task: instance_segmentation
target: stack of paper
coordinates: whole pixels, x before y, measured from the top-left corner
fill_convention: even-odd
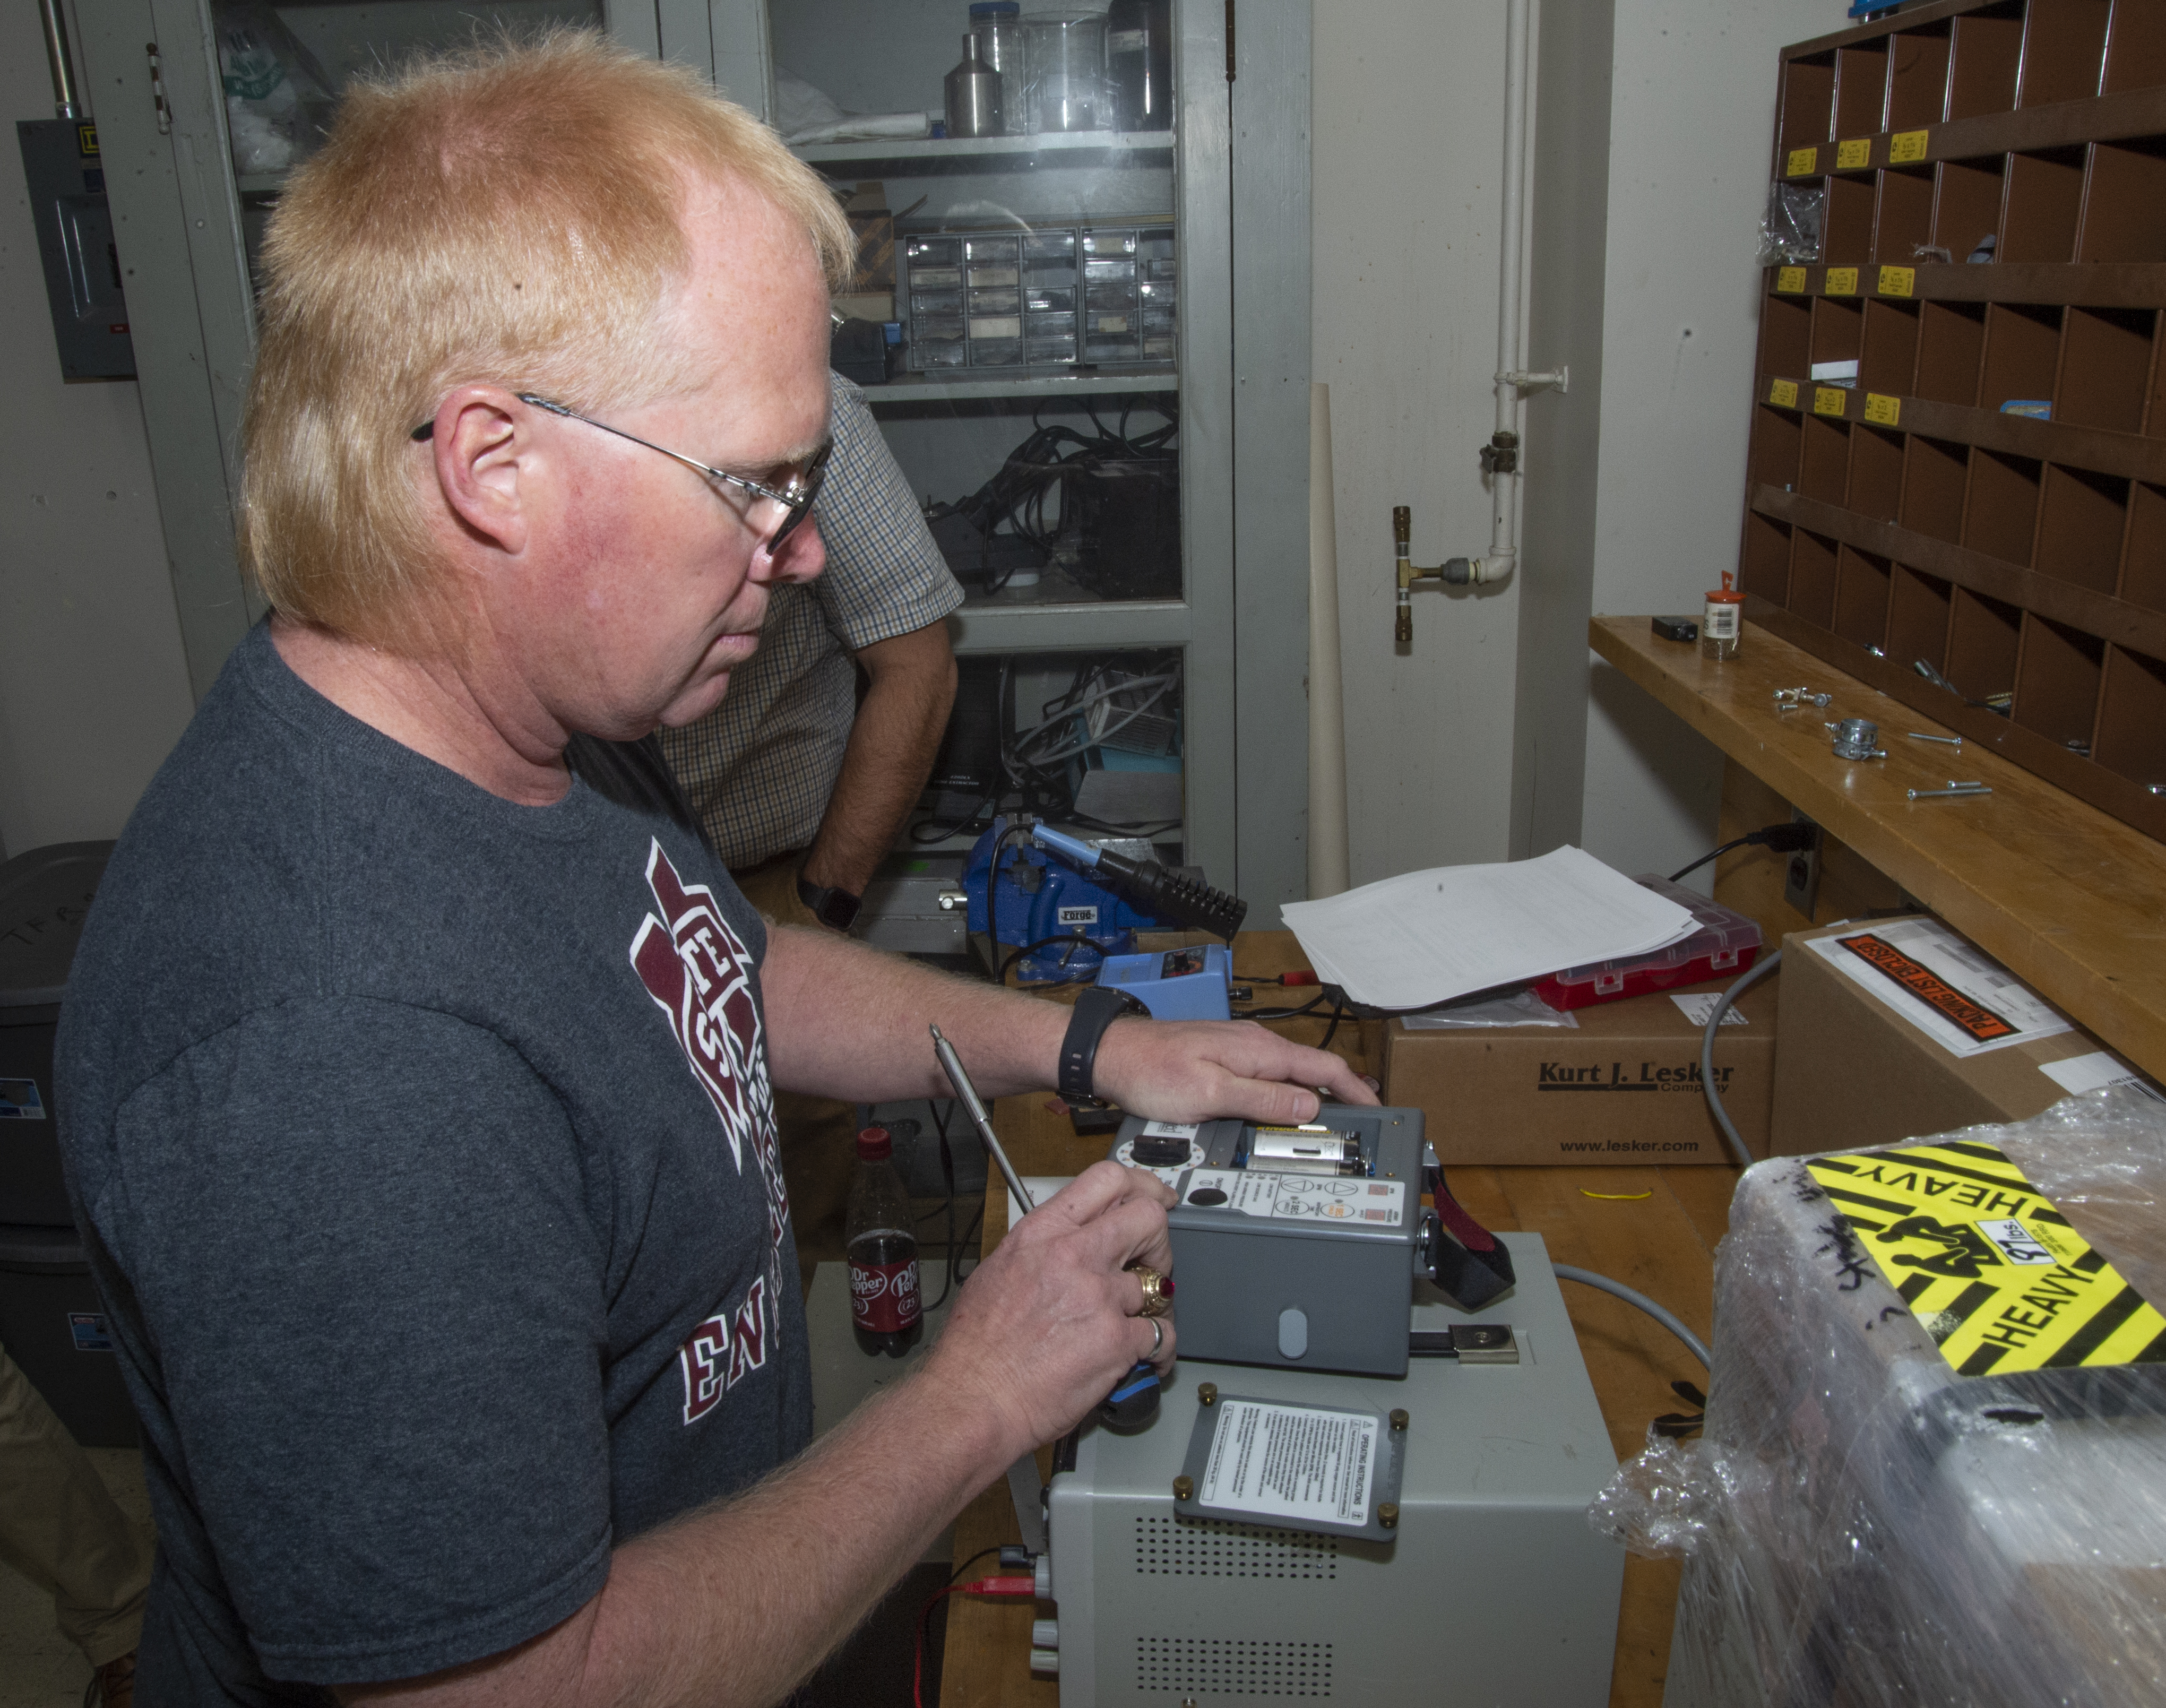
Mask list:
[[[1688,936],[1697,927],[1691,912],[1640,886],[1580,849],[1568,846],[1527,861],[1439,868],[1387,879],[1325,900],[1284,905],[1281,912],[1322,981],[1342,986],[1355,1002],[1385,1008],[1418,1008],[1491,987],[1524,983],[1564,968],[1650,952]]]

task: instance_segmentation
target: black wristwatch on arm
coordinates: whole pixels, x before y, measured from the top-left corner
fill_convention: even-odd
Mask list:
[[[1079,994],[1060,1049],[1058,1088],[1064,1099],[1095,1097],[1093,1081],[1096,1056],[1104,1034],[1114,1020],[1129,1015],[1149,1016],[1149,1007],[1131,994],[1094,985]]]
[[[800,901],[821,924],[847,934],[862,909],[862,898],[840,888],[814,885],[800,872],[796,880],[796,891]]]

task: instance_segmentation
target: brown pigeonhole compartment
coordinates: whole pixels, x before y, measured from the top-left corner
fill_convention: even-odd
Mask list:
[[[2071,305],[2065,312],[2061,328],[2061,364],[2054,396],[2054,420],[2131,433],[2142,430],[2157,314],[2153,309],[2092,309]]]
[[[1802,436],[1801,420],[1797,412],[1762,404],[1756,408],[1749,450],[1748,481],[1794,490],[1798,479]]]
[[[1942,674],[1966,699],[1980,701],[2010,692],[2014,685],[2022,613],[2018,607],[1958,586],[1952,590],[1947,656]]]
[[[2012,721],[2087,757],[2090,753],[2101,684],[2105,642],[2092,636],[2028,612],[2024,614]]]
[[[1740,581],[1743,591],[1765,598],[1778,606],[1787,605],[1793,529],[1787,524],[1754,511],[1746,513],[1741,555]]]
[[[2155,262],[2166,260],[2166,138],[2152,137],[2124,142],[2099,142],[2090,145],[2083,198],[2080,241],[2075,259],[2086,262]]]
[[[1899,516],[1900,526],[1954,544],[1962,536],[1964,496],[1968,483],[1968,447],[1914,434],[1908,438],[1904,482]]]
[[[1841,362],[1856,362],[1861,358],[1862,342],[1862,305],[1859,302],[1821,297],[1814,300],[1809,359],[1812,365]]]
[[[1920,307],[1875,300],[1866,304],[1859,382],[1865,391],[1892,395],[1907,394],[1912,390],[1916,366]]]
[[[1965,547],[2014,563],[2029,564],[2037,521],[2042,465],[2036,461],[1973,447],[1961,542]]]
[[[1825,629],[1832,626],[1836,577],[1837,542],[1801,527],[1794,531],[1788,607],[1794,614]]]
[[[1950,583],[1901,563],[1894,566],[1890,591],[1888,638],[1883,647],[1887,657],[1905,669],[1921,658],[1938,672],[1945,670],[1952,590]]]
[[[2128,0],[2115,7],[2108,33],[2102,93],[2111,94],[2166,85],[2166,7],[2160,7],[2153,0]]]
[[[1829,266],[1866,266],[1873,257],[1875,181],[1871,174],[1859,177],[1833,177],[1826,179],[1827,200],[1824,217],[1822,259]]]
[[[1904,462],[1904,435],[1861,424],[1851,429],[1848,481],[1844,502],[1849,510],[1881,521],[1895,521],[1899,512]]]
[[[2043,477],[2034,567],[2043,574],[2109,595],[2116,585],[2126,527],[2130,480],[2049,463]]]
[[[1842,421],[1809,415],[1804,419],[1804,446],[1799,490],[1807,496],[1839,505],[1844,502],[1848,472],[1850,427]]]
[[[1827,143],[1831,139],[1835,75],[1834,54],[1825,53],[1788,61],[1783,69],[1780,147],[1784,153],[1797,147]]]
[[[1915,391],[1919,397],[1969,407],[1978,400],[1984,337],[1984,305],[1977,304],[1927,302],[1920,309]]]
[[[1995,303],[1987,305],[1982,381],[1977,400],[1979,408],[1997,410],[2010,400],[2052,401],[2058,357],[2062,311],[2058,306]]]
[[[1863,42],[1837,51],[1834,132],[1837,140],[1873,135],[1882,130],[1888,78],[1888,45],[1885,38]]]
[[[1763,299],[1758,362],[1762,376],[1806,378],[1810,358],[1811,299],[1772,294]]]
[[[2138,481],[2132,484],[2128,526],[2119,588],[2119,598],[2153,611],[2166,612],[2166,489],[2151,483]]]
[[[1947,251],[1952,262],[1963,264],[1986,238],[1999,232],[2005,196],[2005,156],[1995,156],[1980,159],[1941,161],[1936,167],[1936,187],[1931,242]]]
[[[1866,649],[1882,648],[1888,630],[1891,570],[1889,560],[1846,545],[1840,547],[1833,629],[1840,636]]]
[[[2022,7],[2010,3],[1960,16],[1953,21],[1953,41],[1947,118],[1950,120],[2013,110],[2022,41]]]
[[[2144,787],[2166,786],[2166,663],[2116,646],[2107,647],[2094,759],[2105,768]]]
[[[1886,127],[1891,131],[1901,131],[1939,123],[1946,107],[1950,46],[1949,25],[1945,20],[1918,29],[1897,32],[1890,40],[1889,94]]]
[[[1915,266],[1920,260],[1915,251],[1931,241],[1934,177],[1931,167],[1884,170],[1879,176],[1873,251],[1873,261],[1881,265]]]
[[[2074,147],[2010,156],[2003,220],[1995,259],[2001,263],[2065,263],[2074,259],[2077,231],[2084,201],[2084,149]]]
[[[2017,104],[2026,108],[2091,97],[2099,92],[2111,0],[2030,0],[2026,19]]]

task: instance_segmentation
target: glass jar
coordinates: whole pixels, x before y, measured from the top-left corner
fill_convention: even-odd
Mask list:
[[[1728,590],[1717,590],[1706,594],[1700,635],[1700,653],[1703,658],[1720,662],[1736,658],[1741,648],[1743,593]]]
[[[1024,37],[1018,0],[976,0],[969,7],[969,29],[978,45],[978,56],[986,67],[1000,74],[1005,131],[1009,134],[1025,134],[1031,130],[1024,117]]]
[[[1026,83],[1023,109],[1029,133],[1089,131],[1108,128],[1112,116],[1106,81],[1106,17],[1102,13],[1050,12],[1028,15],[1024,19]]]

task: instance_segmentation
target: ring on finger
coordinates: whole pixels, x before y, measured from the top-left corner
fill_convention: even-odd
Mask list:
[[[1153,1319],[1166,1314],[1170,1309],[1175,1289],[1172,1279],[1150,1266],[1138,1264],[1132,1270],[1141,1285],[1143,1295],[1142,1316]]]
[[[1149,1320],[1154,1330],[1154,1342],[1152,1352],[1149,1356],[1154,1359],[1162,1351],[1164,1344],[1164,1333],[1162,1325],[1155,1317],[1145,1319]]]

